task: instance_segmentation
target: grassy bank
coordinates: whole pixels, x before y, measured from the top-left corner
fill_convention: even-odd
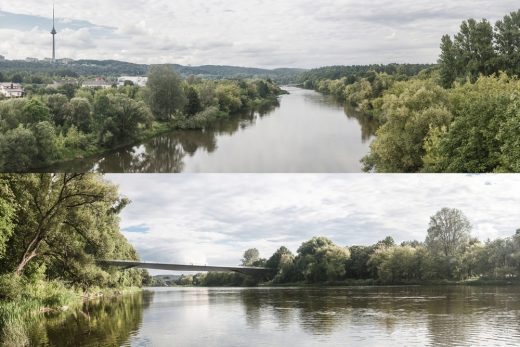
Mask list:
[[[69,312],[73,312],[81,308],[85,302],[97,300],[104,298],[111,298],[136,293],[142,289],[136,287],[122,288],[100,288],[94,287],[83,290],[76,288],[70,288],[58,281],[41,281],[23,284],[16,288],[14,283],[6,285],[4,280],[3,293],[3,298],[0,302],[0,346],[29,346],[29,333],[32,325],[47,317],[59,318]]]

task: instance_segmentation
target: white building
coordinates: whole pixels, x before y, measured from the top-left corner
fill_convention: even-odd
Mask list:
[[[27,62],[32,62],[32,63],[40,61],[37,59],[39,58],[28,57],[24,60]]]
[[[128,82],[132,82],[135,85],[142,87],[145,87],[147,83],[148,79],[148,77],[136,76],[123,76],[119,78],[118,79],[118,86],[124,86],[125,82],[130,81]]]
[[[20,84],[14,83],[0,83],[0,94],[1,94],[8,98],[20,98],[24,96],[24,90]]]
[[[82,87],[87,88],[95,88],[108,89],[112,87],[112,84],[106,81],[105,79],[101,78],[97,78],[93,80],[87,80],[82,83]]]

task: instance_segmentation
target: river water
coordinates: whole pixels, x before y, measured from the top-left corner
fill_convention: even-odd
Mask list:
[[[31,333],[33,344],[43,346],[345,346],[497,346],[520,346],[520,291],[518,287],[418,286],[397,286],[391,287],[275,288],[171,288],[149,289],[141,293],[85,306],[82,311],[59,318],[50,318],[34,327]]]
[[[377,125],[370,117],[359,114],[351,109],[346,109],[332,98],[313,91],[292,87],[283,87],[291,94],[281,96],[279,106],[247,114],[234,116],[203,131],[176,131],[157,137],[139,145],[129,146],[113,152],[92,158],[75,160],[48,168],[47,171],[91,171],[115,173],[167,173],[190,172],[225,173],[289,173],[296,172],[323,173],[352,173],[361,172],[360,160],[368,153]]]

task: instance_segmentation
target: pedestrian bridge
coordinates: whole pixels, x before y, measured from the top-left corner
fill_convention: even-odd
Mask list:
[[[233,267],[211,266],[187,265],[173,264],[155,263],[121,260],[97,260],[98,265],[112,266],[124,269],[133,269],[131,268],[140,269],[161,270],[178,271],[201,272],[233,272],[255,277],[263,277],[272,274],[273,270],[268,268],[258,267]]]

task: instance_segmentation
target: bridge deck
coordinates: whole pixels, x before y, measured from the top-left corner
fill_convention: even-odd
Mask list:
[[[273,269],[257,267],[231,267],[211,266],[189,265],[174,264],[152,263],[132,261],[114,260],[98,260],[97,263],[101,265],[113,266],[127,269],[131,268],[161,270],[180,271],[201,272],[232,272],[241,273],[246,275],[259,276],[271,274]]]

